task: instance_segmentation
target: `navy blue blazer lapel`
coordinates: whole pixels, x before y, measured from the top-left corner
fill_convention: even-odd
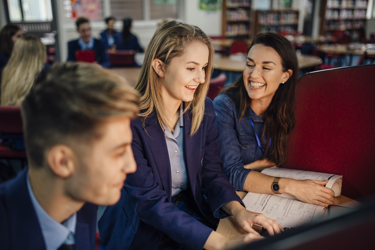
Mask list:
[[[197,175],[197,171],[198,169],[194,162],[199,155],[201,149],[201,145],[199,143],[200,140],[197,141],[197,139],[200,139],[200,130],[198,130],[194,136],[193,138],[190,134],[191,126],[191,118],[192,120],[191,111],[187,110],[184,115],[184,152],[185,160],[188,176],[189,181],[192,191],[193,195],[195,192],[196,181]]]
[[[28,249],[31,245],[33,249],[46,249],[45,245],[44,240],[39,222],[30,198],[27,188],[26,180],[27,174],[27,170],[23,170],[16,178],[13,183],[14,186],[12,188],[13,192],[9,193],[7,200],[9,208],[9,217],[10,227],[14,249]]]
[[[161,184],[164,190],[166,190],[170,199],[171,197],[171,170],[170,163],[167,146],[164,133],[159,123],[155,112],[146,119],[145,123],[145,127],[146,131],[148,144],[151,150],[153,158],[157,167],[157,170],[161,179]]]

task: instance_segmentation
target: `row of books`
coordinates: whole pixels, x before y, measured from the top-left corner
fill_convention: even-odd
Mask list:
[[[283,32],[292,33],[296,31],[296,27],[294,26],[275,26],[270,25],[266,26],[260,26],[259,31],[260,32],[274,32],[278,33]]]
[[[367,1],[365,0],[328,0],[327,5],[328,8],[363,8],[367,8]]]
[[[365,24],[363,20],[357,20],[351,21],[345,20],[347,21],[335,22],[331,22],[326,25],[325,30],[338,30],[353,29],[357,29],[361,28],[365,26]]]
[[[248,12],[243,9],[241,9],[237,11],[227,11],[226,14],[227,20],[249,20],[249,12]]]
[[[356,10],[326,10],[326,19],[345,19],[349,18],[356,19],[365,19],[366,17],[366,10],[360,10],[354,9]]]
[[[227,36],[238,35],[242,35],[249,34],[249,26],[250,25],[241,23],[242,24],[232,24],[227,26],[226,33]]]
[[[283,24],[287,23],[289,24],[294,23],[298,23],[298,13],[296,12],[275,13],[273,13],[261,12],[259,16],[259,22],[262,24]]]

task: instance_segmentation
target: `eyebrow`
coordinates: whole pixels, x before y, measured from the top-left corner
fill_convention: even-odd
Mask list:
[[[192,63],[196,65],[199,65],[199,63],[194,61],[191,61],[187,62],[187,64]],[[208,61],[207,63],[204,65],[208,65]]]
[[[263,61],[262,64],[271,64],[271,63],[275,65],[276,65],[274,62],[270,61]],[[246,58],[252,62],[255,62],[250,58],[248,57]]]
[[[131,142],[126,142],[124,143],[123,143],[119,145],[112,148],[111,151],[116,151],[118,149],[129,146],[130,144],[131,146]]]

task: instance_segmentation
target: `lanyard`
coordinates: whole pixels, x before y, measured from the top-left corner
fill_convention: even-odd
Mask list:
[[[251,118],[251,116],[249,119],[251,123],[254,133],[255,136],[257,141],[258,146],[264,155],[264,151],[261,145],[260,140],[257,134],[256,135],[254,124]]]

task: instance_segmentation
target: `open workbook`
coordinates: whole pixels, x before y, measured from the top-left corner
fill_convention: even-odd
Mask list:
[[[250,192],[244,197],[243,201],[247,209],[251,211],[261,213],[270,218],[276,221],[284,228],[293,228],[301,224],[308,222],[325,214],[326,208],[316,205],[306,203],[298,200],[294,197],[287,194],[273,195],[253,193]],[[336,197],[341,194],[342,182],[342,175],[337,175],[308,171],[279,168],[267,168],[261,172],[270,176],[290,178],[298,180],[303,180],[308,179],[322,181],[329,180],[326,186],[334,191]]]

